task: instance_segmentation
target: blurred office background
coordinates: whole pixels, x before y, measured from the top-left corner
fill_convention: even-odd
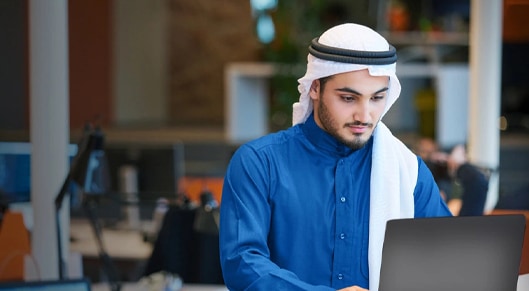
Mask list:
[[[411,144],[416,136],[431,136],[446,147],[465,140],[467,131],[444,128],[454,123],[466,129],[465,115],[467,91],[470,0],[388,1],[246,1],[99,0],[68,1],[70,135],[73,142],[77,140],[85,123],[96,120],[104,128],[109,146],[126,147],[129,143],[170,144],[183,141],[183,155],[188,162],[184,172],[222,174],[222,169],[234,147],[247,139],[290,126],[291,105],[298,97],[296,80],[303,74],[302,67],[306,59],[306,48],[311,38],[334,24],[349,21],[365,24],[382,32],[399,50],[399,73],[403,87],[401,98],[385,119],[393,131]],[[527,1],[503,0],[502,68],[501,79],[502,150],[509,150],[502,154],[502,185],[507,191],[527,174],[526,142],[529,129],[529,55],[529,31],[526,19]],[[0,32],[2,36],[0,77],[0,140],[29,140],[28,22],[27,1],[5,0],[0,3],[1,23]],[[251,94],[266,94],[266,100],[237,109],[231,105],[234,93],[230,88],[229,69],[241,64],[258,64],[255,68],[237,70],[243,82],[246,73]],[[258,24],[263,15],[273,20],[273,35],[267,39],[260,38]],[[268,72],[258,65],[272,63],[285,65]],[[232,116],[238,114],[248,119],[242,121]],[[263,86],[252,87],[252,82],[263,82]],[[251,119],[265,118],[264,122]],[[244,111],[256,114],[243,115]]]
[[[106,138],[106,149],[111,171],[112,191],[120,197],[120,168],[131,164],[137,167],[139,197],[150,203],[142,212],[142,219],[152,218],[156,199],[174,195],[197,181],[192,178],[221,178],[231,154],[240,143],[265,133],[290,126],[291,106],[298,98],[296,79],[302,76],[309,40],[334,24],[350,21],[367,25],[381,32],[399,51],[398,71],[403,87],[401,98],[384,119],[393,132],[411,146],[420,137],[432,137],[447,149],[457,143],[466,143],[467,131],[468,65],[470,0],[381,1],[313,0],[256,1],[244,0],[219,1],[199,0],[68,0],[69,122],[71,143],[77,142],[86,122],[95,122],[102,127]],[[528,197],[529,155],[529,41],[529,1],[503,0],[501,103],[500,191],[502,195]],[[28,0],[1,0],[0,8],[0,142],[29,142],[29,67]],[[123,214],[109,209],[100,211],[103,218],[121,220]],[[255,94],[260,100],[249,102],[238,94]],[[444,122],[459,124],[458,128],[447,129]],[[210,187],[219,200],[219,186]],[[181,182],[183,177],[189,177],[188,183]]]

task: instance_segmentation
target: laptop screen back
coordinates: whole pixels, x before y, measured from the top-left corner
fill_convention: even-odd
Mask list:
[[[471,290],[488,291],[516,291],[525,227],[525,218],[521,215],[492,215],[490,216],[462,217],[450,217],[390,220],[387,224],[383,249],[379,291],[447,291],[467,291]]]

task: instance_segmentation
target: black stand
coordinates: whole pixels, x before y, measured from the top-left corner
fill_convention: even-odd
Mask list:
[[[119,274],[117,270],[110,257],[106,251],[102,239],[102,234],[101,227],[98,220],[96,212],[97,208],[97,197],[86,195],[86,196],[83,202],[83,207],[88,217],[94,233],[97,243],[99,253],[99,257],[103,265],[103,269],[107,277],[110,287],[112,291],[119,291],[121,288]]]
[[[85,128],[84,134],[78,144],[78,152],[75,156],[66,178],[54,202],[55,206],[56,224],[58,255],[59,279],[66,279],[66,264],[64,260],[62,252],[63,252],[60,218],[60,212],[64,199],[68,192],[68,187],[71,182],[79,180],[81,176],[80,174],[82,171],[84,176],[85,170],[81,169],[82,165],[86,166],[90,153],[88,145],[92,139],[91,128],[88,124]],[[84,182],[84,177],[81,181]]]
[[[89,124],[85,129],[84,135],[78,145],[78,152],[73,161],[71,167],[58,195],[55,199],[57,238],[59,271],[59,279],[66,279],[66,266],[63,255],[63,249],[61,236],[60,213],[64,198],[68,193],[68,187],[72,181],[83,189],[84,195],[83,205],[88,216],[96,237],[99,249],[99,255],[111,286],[111,291],[119,291],[120,287],[118,274],[110,258],[104,249],[101,237],[101,228],[98,223],[95,210],[95,198],[105,193],[107,184],[106,172],[103,145],[103,135],[97,127],[94,132]]]

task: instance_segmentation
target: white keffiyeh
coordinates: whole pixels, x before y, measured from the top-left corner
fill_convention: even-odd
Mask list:
[[[397,218],[409,218],[414,216],[414,203],[413,194],[417,178],[418,168],[417,158],[404,144],[397,139],[383,123],[379,122],[374,132],[374,141],[372,158],[370,206],[369,243],[368,257],[369,265],[369,282],[371,291],[378,291],[382,249],[387,220]],[[374,76],[390,76],[387,105],[381,117],[381,119],[400,95],[401,87],[395,73],[396,67],[395,63],[387,65],[363,65],[337,62],[319,59],[309,54],[306,75],[298,80],[299,84],[300,100],[293,105],[293,124],[303,123],[311,114],[313,107],[309,94],[310,88],[313,81],[320,78],[341,73],[366,69]],[[348,23],[331,28],[321,35],[318,41],[324,45],[345,49],[363,51],[386,51],[390,48],[388,42],[379,34],[370,28],[356,24]]]

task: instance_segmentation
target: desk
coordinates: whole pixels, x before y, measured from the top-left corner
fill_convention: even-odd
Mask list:
[[[185,284],[181,290],[182,291],[229,291],[224,285],[222,285],[198,284]],[[146,291],[145,287],[138,283],[125,283],[122,287],[121,291]],[[109,291],[110,289],[108,285],[100,283],[92,285],[92,291]]]
[[[517,291],[525,291],[529,290],[529,273],[527,274],[519,275],[519,277],[517,285]]]
[[[177,207],[170,207],[166,213],[156,241],[153,246],[143,241],[141,233],[137,231],[104,228],[102,238],[107,252],[120,272],[121,281],[128,282],[134,282],[143,276],[164,270],[172,273],[179,274],[185,283],[192,284],[223,284],[219,255],[219,241],[218,234],[199,231],[195,229],[194,225],[197,209],[181,209]],[[83,274],[95,283],[103,281],[101,270],[101,263],[98,256],[98,251],[95,237],[88,221],[71,220],[71,235],[75,239],[70,246],[71,252],[79,252],[83,257]]]
[[[106,251],[113,261],[120,274],[121,279],[125,281],[136,281],[142,274],[144,265],[152,253],[152,245],[144,241],[140,231],[124,229],[116,229],[102,228],[102,240]],[[83,274],[93,282],[99,282],[101,273],[101,263],[99,259],[99,251],[96,238],[92,228],[88,220],[84,219],[72,219],[70,225],[70,233],[72,240],[70,243],[70,251],[80,253],[83,261]]]
[[[221,285],[196,284],[195,284],[186,284],[181,291],[226,291],[228,290],[225,286]],[[517,291],[525,291],[529,290],[529,274],[523,274],[525,275],[520,275],[518,280]],[[145,287],[137,283],[125,283],[122,287],[122,291],[145,291]],[[105,291],[110,290],[107,284],[100,283],[92,285],[92,291]]]
[[[102,238],[104,246],[109,256],[116,259],[146,259],[151,255],[152,249],[152,245],[144,241],[140,231],[123,229],[114,229],[102,228]],[[70,234],[72,238],[70,245],[70,251],[74,252],[78,252],[84,257],[98,257],[99,251],[97,247],[96,238],[88,220],[80,219],[72,219],[70,225]]]

